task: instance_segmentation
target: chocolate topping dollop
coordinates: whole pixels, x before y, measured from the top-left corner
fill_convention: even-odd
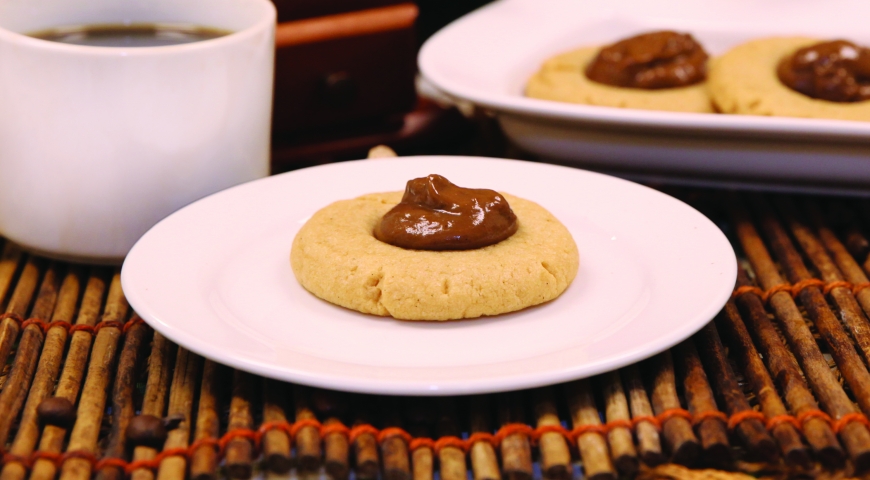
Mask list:
[[[855,102],[870,99],[870,50],[845,40],[836,40],[815,44],[798,50],[792,55],[785,57],[778,65],[777,74],[781,82],[793,90],[813,98],[837,102]]]
[[[463,188],[455,185],[442,176],[434,174],[408,181],[401,202],[385,214],[374,230],[374,236],[379,240],[401,248],[420,250],[466,250],[480,248],[497,243],[513,235],[517,229],[517,219],[504,196],[492,190]]]
[[[688,86],[705,80],[707,54],[691,35],[667,31],[656,31],[628,38],[603,48],[587,67],[585,73],[590,80],[600,83],[614,86],[644,89],[659,89]]]

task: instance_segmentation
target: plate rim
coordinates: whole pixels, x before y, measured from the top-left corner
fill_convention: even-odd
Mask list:
[[[579,369],[574,366],[544,373],[536,372],[510,377],[510,382],[498,377],[493,381],[486,380],[473,384],[443,384],[434,389],[430,386],[423,388],[423,383],[410,385],[403,381],[377,379],[373,385],[370,380],[308,372],[299,368],[280,367],[252,358],[236,358],[228,363],[224,357],[214,361],[266,377],[324,388],[365,393],[400,395],[422,395],[433,396],[489,393],[539,387],[592,376],[631,364],[657,354],[672,347],[694,334],[716,315],[731,295],[732,287],[719,293],[717,300],[696,313],[692,319],[687,318],[684,324],[693,326],[675,329],[657,339],[657,343],[664,346],[653,351],[636,351],[605,361],[591,362]],[[734,261],[726,283],[733,285],[737,275],[736,255],[724,233],[707,217],[683,201],[646,186],[612,176],[571,167],[518,160],[484,157],[429,155],[431,156],[398,157],[403,160],[447,158],[461,160],[478,160],[532,164],[541,167],[561,170],[566,169],[595,177],[601,177],[666,198],[691,211],[710,226],[730,249],[730,254]],[[207,345],[202,345],[182,329],[172,327],[152,318],[137,289],[124,288],[130,306],[153,328],[169,339],[192,352],[207,358],[214,358]],[[210,198],[255,183],[265,181],[304,170],[336,168],[337,164],[326,164],[302,169],[247,182],[203,198],[171,214],[168,218],[180,215],[193,205],[205,202]],[[120,274],[122,285],[131,285],[129,264],[126,258]],[[153,230],[157,229],[161,221],[146,233],[133,248],[127,258],[136,258],[134,254]],[[373,162],[371,160],[357,160],[349,163]],[[578,376],[577,370],[587,371]]]

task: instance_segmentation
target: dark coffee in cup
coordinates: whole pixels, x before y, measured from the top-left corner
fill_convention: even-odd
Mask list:
[[[220,29],[195,25],[163,24],[144,23],[140,24],[115,24],[70,26],[60,27],[28,33],[28,36],[45,40],[68,44],[104,47],[150,47],[183,44],[222,37],[233,32]]]

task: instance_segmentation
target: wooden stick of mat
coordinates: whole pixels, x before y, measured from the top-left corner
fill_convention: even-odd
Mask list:
[[[78,405],[76,422],[70,435],[67,451],[83,451],[96,455],[100,427],[105,409],[107,388],[111,378],[110,373],[114,367],[119,339],[122,333],[119,328],[110,327],[100,329],[94,342],[87,376]],[[120,274],[116,271],[112,278],[104,312],[101,322],[123,322],[126,318],[128,305],[121,288]],[[61,467],[60,480],[88,480],[91,476],[92,464],[84,458],[68,458]]]
[[[90,332],[79,330],[71,335],[70,344],[59,380],[53,396],[64,398],[74,405],[78,396],[88,359],[93,338]],[[92,326],[96,325],[99,318],[107,285],[107,272],[101,269],[92,269],[85,288],[75,325]],[[39,451],[51,453],[61,453],[67,430],[57,426],[45,425],[39,440]],[[49,459],[41,458],[34,462],[30,477],[33,480],[54,480],[57,469],[55,463]]]
[[[576,440],[584,471],[585,477],[591,480],[615,480],[616,472],[610,458],[607,443],[604,436],[594,431],[590,431],[578,436]],[[602,426],[599,411],[595,403],[588,378],[568,383],[564,387],[572,425],[574,429],[586,426]]]
[[[19,248],[10,242],[7,241],[0,256],[0,295],[0,301],[4,300],[11,286],[23,255]],[[9,353],[20,331],[20,325],[14,318],[5,318],[0,321],[0,365],[6,365]],[[21,309],[20,303],[16,304],[10,299],[6,309],[6,313],[18,313],[11,310],[11,308]],[[24,315],[26,311],[17,314]],[[33,283],[35,289],[35,280],[34,278]],[[22,308],[26,309],[26,305]]]
[[[840,242],[833,230],[828,226],[819,207],[815,202],[807,201],[805,205],[805,209],[819,239],[831,256],[845,279],[854,285],[863,284],[870,282],[861,267],[849,252],[846,246]],[[870,289],[864,288],[855,293],[855,297],[866,315],[870,315]],[[870,331],[870,326],[866,327]]]
[[[301,428],[295,438],[297,459],[299,468],[303,472],[314,472],[320,467],[322,458],[321,439],[319,428],[312,426]],[[310,405],[310,389],[300,385],[294,385],[295,412],[295,419],[297,422],[309,420],[318,420]]]
[[[620,369],[620,374],[623,379],[628,395],[632,419],[647,418],[655,416],[645,388],[642,382],[637,363]],[[634,428],[637,439],[639,455],[643,463],[649,466],[655,466],[665,462],[665,457],[662,451],[660,436],[655,425],[647,421],[639,421]]]
[[[538,447],[540,454],[540,467],[545,478],[557,480],[569,480],[573,474],[573,467],[571,461],[571,453],[566,439],[559,432],[546,432],[541,435],[538,441]],[[537,427],[559,427],[561,424],[555,399],[555,394],[552,387],[545,387],[531,391],[533,409]]]
[[[355,470],[356,476],[362,479],[377,479],[380,470],[379,463],[378,444],[375,435],[371,433],[362,433],[356,437],[353,443],[353,447],[355,462]],[[372,405],[372,398],[368,396],[358,395],[353,395],[351,403],[353,406],[353,426],[366,425],[371,425],[373,420]]]
[[[676,366],[682,381],[683,390],[689,412],[696,418],[705,418],[695,425],[695,430],[703,448],[703,455],[706,462],[716,467],[723,468],[729,467],[733,460],[729,443],[726,422],[719,418],[707,417],[703,415],[715,414],[719,413],[713,393],[696,348],[692,339],[687,339],[673,348],[673,355],[676,359]]]
[[[349,444],[347,436],[339,432],[324,434],[323,445],[325,470],[334,480],[344,480],[348,478],[350,470],[349,463]],[[318,389],[313,389],[311,394],[312,404],[321,418],[325,418],[323,424],[328,426],[337,425],[343,425],[342,416],[346,414],[348,409],[347,396],[333,391]]]
[[[771,296],[769,302],[795,356],[802,368],[815,394],[830,415],[836,418],[858,411],[837,381],[824,358],[800,311],[788,292],[779,292]],[[763,288],[769,289],[785,283],[768,252],[765,245],[739,203],[734,200],[732,213],[740,242]],[[841,430],[840,437],[856,466],[870,465],[870,432],[862,425],[852,422]],[[752,297],[748,294],[740,298]]]
[[[148,358],[148,370],[145,391],[141,411],[141,415],[150,415],[160,418],[165,416],[166,399],[174,367],[174,359],[177,354],[175,345],[158,332],[154,331],[152,337],[150,354]],[[140,445],[133,448],[132,461],[150,460],[156,457],[158,450],[148,446]],[[148,468],[139,468],[131,471],[130,480],[154,480],[154,472]]]
[[[500,446],[503,476],[508,480],[531,480],[533,473],[533,465],[531,455],[531,439],[524,433],[517,432],[504,437]],[[497,416],[498,424],[502,426],[515,423],[526,424],[524,416],[524,404],[522,392],[510,392],[497,395]]]
[[[610,429],[607,434],[607,438],[614,466],[620,475],[631,477],[635,475],[640,467],[636,449],[633,442],[632,429],[627,427],[616,427]],[[619,371],[615,370],[602,375],[598,379],[604,394],[606,423],[610,424],[614,422],[630,422],[631,418],[627,399],[623,390],[622,381]]]
[[[693,337],[694,342],[715,389],[725,408],[729,417],[733,416],[742,412],[748,412],[753,410],[738,382],[737,378],[728,361],[724,346],[721,341],[715,325],[712,321]],[[747,455],[752,459],[764,461],[769,463],[776,461],[778,454],[777,446],[766,429],[762,421],[756,418],[747,418],[736,425],[733,430],[746,448]],[[787,441],[792,442],[791,448],[797,447],[806,457],[806,452],[800,443],[800,437],[785,437]],[[736,312],[736,307],[731,303],[729,307]],[[793,427],[787,432],[794,433]]]
[[[233,370],[233,383],[227,431],[239,429],[254,429],[252,406],[252,393],[257,389],[256,384],[258,380],[253,375],[237,370]],[[253,473],[253,454],[254,446],[249,439],[237,437],[228,442],[225,451],[225,460],[228,477],[235,479],[248,479]]]
[[[820,288],[811,285],[800,292],[798,298],[827,345],[841,373],[852,390],[859,406],[866,412],[870,412],[870,374],[840,322],[830,308]],[[770,242],[774,254],[791,282],[795,283],[813,278],[785,231],[768,204],[761,196],[755,196],[754,201],[763,231]],[[774,294],[782,302],[795,302],[785,291],[785,295]],[[863,467],[870,469],[870,462]],[[834,417],[838,420],[844,413]]]
[[[173,378],[169,394],[168,417],[182,419],[177,427],[169,432],[163,450],[186,448],[189,444],[193,405],[197,386],[201,382],[199,378],[203,360],[198,356],[178,346]],[[157,474],[157,480],[173,480],[185,478],[187,467],[187,457],[180,455],[164,458],[160,463]],[[228,460],[227,468],[229,473],[231,465]]]
[[[403,402],[403,414],[407,424],[406,430],[413,438],[432,438],[431,425],[434,419],[434,402],[418,398],[413,398]],[[412,480],[434,480],[434,452],[432,447],[423,445],[411,451]]]
[[[205,360],[199,391],[199,396],[194,441],[200,441],[208,439],[217,441],[220,431],[220,424],[218,410],[218,371],[221,366],[210,360]],[[218,457],[215,447],[204,445],[192,452],[190,474],[191,480],[214,480],[216,476]]]
[[[124,336],[124,340],[119,357],[111,398],[112,417],[111,428],[103,454],[103,458],[115,458],[126,459],[127,444],[126,433],[127,427],[135,412],[133,393],[137,379],[136,376],[138,363],[151,331],[149,327],[143,323],[138,323],[129,328]],[[111,466],[96,472],[96,480],[122,480],[127,476],[122,468]],[[139,318],[134,312],[133,318]]]
[[[29,307],[40,276],[39,265],[42,261],[29,255],[4,313],[15,315],[19,318],[23,318],[27,313]],[[19,323],[12,318],[4,318],[0,323],[0,366],[6,365],[12,347],[17,339],[21,329]],[[11,270],[11,265],[0,265],[0,272],[5,274]],[[0,282],[5,282],[6,278],[0,278]],[[3,263],[6,259],[4,254]],[[17,257],[13,260],[17,262]],[[14,261],[10,259],[9,263]]]
[[[31,381],[34,375],[44,337],[41,327],[35,324],[31,324],[24,329],[18,343],[9,373],[6,377],[0,396],[0,446],[5,446],[12,426],[16,420],[27,396]],[[41,285],[30,318],[46,319],[50,317],[56,300],[59,281],[56,264],[52,263],[46,272]],[[18,305],[29,306],[37,283],[33,281],[34,289],[26,288],[24,294],[15,296],[21,292],[18,287],[13,297]],[[25,268],[25,273],[39,275],[39,263],[29,260]]]
[[[844,277],[826,251],[824,247],[805,222],[799,216],[793,203],[787,198],[776,198],[777,208],[782,215],[785,223],[800,246],[820,274],[822,280],[828,283],[844,281]],[[870,361],[870,325],[852,293],[849,287],[844,286],[831,289],[829,295],[837,307],[843,324],[847,327],[865,362]],[[808,272],[801,272],[806,274],[813,278]],[[867,375],[868,381],[870,381],[870,374]],[[800,267],[806,270],[801,263]]]
[[[380,445],[383,468],[383,478],[387,480],[411,480],[411,470],[408,449],[405,439],[397,435],[384,438]],[[382,396],[378,400],[382,429],[391,427],[402,428],[401,407],[398,397],[390,396]]]
[[[438,453],[438,457],[440,465],[439,473],[442,480],[467,480],[467,474],[465,453],[461,449],[454,446],[444,446]],[[436,401],[438,414],[435,431],[437,437],[459,436],[461,432],[456,420],[458,418],[455,397],[439,397]]]
[[[51,395],[61,367],[67,336],[67,330],[59,325],[48,330],[33,381],[22,414],[17,433],[9,449],[10,454],[24,457],[29,456],[34,450],[39,439],[39,419],[36,410],[42,401]],[[71,268],[65,275],[58,294],[55,308],[51,317],[51,321],[62,321],[72,323],[76,308],[80,289],[80,278],[81,272],[79,268]],[[0,480],[23,480],[28,472],[21,463],[13,462],[5,465],[0,473]],[[43,309],[41,299],[34,307],[34,312]],[[41,291],[37,299],[43,298]]]
[[[820,409],[814,396],[807,386],[797,361],[791,353],[770,320],[761,300],[756,294],[740,295],[735,302],[741,313],[729,301],[717,320],[717,325],[729,340],[729,344],[734,351],[746,378],[756,395],[767,419],[789,414],[776,392],[780,390],[795,416]],[[802,433],[821,461],[830,468],[842,468],[846,457],[830,425],[821,418],[809,418],[803,423]],[[799,432],[791,433],[787,430],[795,428],[784,421],[772,431],[783,449],[786,444],[794,445],[794,440],[786,442],[781,438],[791,438]],[[754,286],[741,266],[738,270],[738,286]],[[765,368],[765,363],[776,380],[776,386]],[[785,452],[787,457],[804,454],[789,454],[796,446]],[[753,336],[758,346],[759,352],[753,343]],[[802,464],[800,459],[795,463]]]
[[[292,440],[284,430],[274,429],[266,432],[261,438],[261,449],[266,469],[271,472],[281,474],[287,474],[292,467],[291,444]],[[287,422],[286,410],[287,402],[290,396],[290,390],[286,383],[270,379],[263,379],[263,423],[278,422]],[[301,453],[297,452],[297,456],[301,456]]]
[[[470,448],[469,454],[471,462],[473,476],[475,480],[501,480],[501,475],[496,450],[490,442],[484,441],[476,441]],[[491,408],[491,397],[484,395],[476,395],[471,397],[469,402],[470,428],[471,433],[492,433]]]
[[[651,387],[651,397],[653,410],[657,416],[667,411],[682,408],[677,392],[675,376],[672,359],[670,351],[666,351],[654,357],[649,362],[652,380]],[[671,461],[686,466],[692,466],[697,460],[702,450],[700,443],[694,433],[690,422],[684,417],[674,416],[662,422],[662,432],[671,454]]]

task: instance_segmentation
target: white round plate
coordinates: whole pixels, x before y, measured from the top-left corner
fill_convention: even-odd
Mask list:
[[[130,252],[122,268],[122,284],[130,304],[157,331],[190,350],[224,364],[272,378],[340,390],[383,394],[440,395],[482,393],[540,386],[597,374],[646,358],[673,345],[697,331],[719,311],[731,293],[736,277],[736,259],[728,240],[712,222],[688,205],[654,190],[616,178],[566,167],[500,159],[434,156],[365,160],[308,168],[247,183],[202,199],[169,216],[146,233]],[[299,286],[289,265],[289,251],[296,232],[315,211],[334,201],[373,192],[403,190],[408,179],[439,173],[461,186],[491,188],[539,202],[565,224],[576,241],[581,256],[578,276],[563,295],[554,301],[513,314],[455,322],[409,322],[367,315],[337,307],[315,297]]]

